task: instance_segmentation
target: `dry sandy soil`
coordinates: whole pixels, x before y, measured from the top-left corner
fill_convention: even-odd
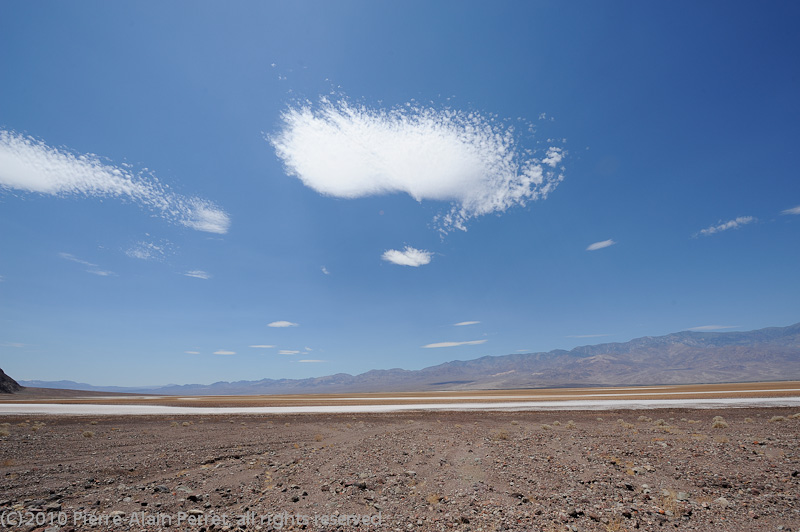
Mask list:
[[[797,530],[800,525],[800,419],[795,408],[746,408],[707,410],[677,409],[664,410],[509,412],[415,412],[395,414],[156,416],[62,416],[0,417],[0,513],[11,530],[45,530],[49,525],[35,526],[36,519],[66,522],[59,530],[254,530],[517,531],[543,530],[600,531],[629,530]],[[350,516],[364,517],[374,523],[354,526]],[[28,525],[14,525],[21,515]]]

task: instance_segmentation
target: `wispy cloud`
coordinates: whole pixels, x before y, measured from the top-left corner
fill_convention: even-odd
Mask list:
[[[149,260],[160,261],[164,259],[166,254],[166,250],[172,245],[167,241],[163,241],[158,243],[143,241],[138,241],[123,252],[129,257],[141,260]]]
[[[77,257],[69,253],[60,252],[59,255],[61,258],[81,265],[86,267],[86,272],[94,275],[101,276],[110,276],[115,275],[114,272],[106,270],[100,269],[98,265],[84,260]]]
[[[737,328],[741,327],[739,326],[715,325],[714,325],[706,325],[702,326],[693,327],[688,329],[690,331],[707,331],[719,330]]]
[[[747,216],[743,217],[738,217],[735,219],[724,222],[720,221],[717,225],[713,225],[707,228],[701,230],[693,236],[696,237],[701,235],[704,236],[710,236],[717,233],[731,229],[737,229],[744,225],[752,223],[756,221],[756,218],[751,216]]]
[[[198,351],[184,351],[185,354],[198,355],[201,353]]]
[[[303,363],[322,363],[326,362],[325,360],[315,359],[301,359],[303,360],[299,360],[296,362]]]
[[[800,215],[800,205],[798,205],[798,206],[781,211],[781,214],[788,215]]]
[[[298,350],[279,350],[278,354],[285,355],[295,355],[300,353],[300,351]]]
[[[212,202],[198,197],[187,197],[174,193],[151,174],[143,172],[133,173],[127,165],[119,166],[102,161],[98,156],[91,154],[75,154],[65,149],[48,146],[44,142],[9,131],[0,130],[0,188],[57,196],[78,195],[82,196],[123,198],[134,201],[167,221],[201,231],[223,234],[227,232],[230,224],[229,216]]]
[[[321,269],[322,273],[326,275],[330,275],[330,273],[328,269],[324,266],[322,266]]]
[[[295,327],[299,326],[299,324],[288,321],[274,321],[276,322],[272,322],[267,325],[269,327],[278,328]]]
[[[601,249],[606,248],[617,243],[613,239],[608,239],[608,240],[596,242],[589,245],[586,249],[588,251],[593,251]]]
[[[465,341],[459,342],[443,342],[428,344],[421,347],[425,348],[436,348],[451,347],[467,345],[477,345],[485,343],[488,340],[482,339],[484,340]]]
[[[437,227],[443,234],[456,229],[466,230],[465,223],[472,218],[509,209],[547,196],[564,178],[563,170],[558,167],[566,153],[560,146],[549,146],[538,156],[520,145],[522,139],[513,128],[478,112],[428,108],[412,104],[392,109],[374,109],[352,104],[343,99],[335,102],[322,98],[316,106],[309,102],[291,106],[283,113],[281,130],[268,139],[285,165],[287,173],[298,178],[307,186],[322,194],[336,197],[353,198],[392,193],[406,193],[418,200],[451,201],[451,208],[434,219]]]
[[[207,280],[212,278],[211,274],[202,270],[191,270],[183,273],[184,276],[202,279]]]
[[[453,326],[466,326],[478,324],[481,322],[479,321],[463,321],[465,322],[461,322],[453,324]]]
[[[225,350],[218,350],[213,353],[215,355],[235,355],[236,353],[235,351]]]
[[[277,347],[274,345],[266,345],[260,344],[262,345],[251,345],[248,347],[252,348],[267,349]]]
[[[21,348],[25,347],[27,345],[23,343],[13,342],[8,342],[6,343],[0,344],[0,346],[4,347]]]
[[[403,251],[393,250],[388,250],[383,253],[382,258],[384,260],[399,265],[417,267],[431,263],[432,252],[420,250],[407,246]]]

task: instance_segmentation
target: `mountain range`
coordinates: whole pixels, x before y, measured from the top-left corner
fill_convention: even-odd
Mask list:
[[[170,385],[158,387],[118,387],[96,386],[68,381],[19,381],[22,386],[109,392],[187,395],[295,394],[506,389],[635,385],[680,384],[800,380],[800,323],[786,327],[774,327],[744,332],[706,332],[684,331],[663,336],[638,338],[624,343],[608,343],[547,352],[489,356],[464,361],[458,360],[416,370],[395,369],[373,370],[357,375],[343,373],[308,379],[263,379],[255,381],[218,382],[211,384]]]

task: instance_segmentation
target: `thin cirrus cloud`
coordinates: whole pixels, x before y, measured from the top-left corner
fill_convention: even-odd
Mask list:
[[[461,322],[453,324],[453,326],[466,326],[478,324],[481,322],[479,321],[463,321],[465,322]]]
[[[484,338],[483,340],[479,340],[456,342],[443,342],[428,344],[421,347],[425,348],[434,348],[453,347],[467,345],[477,345],[485,343],[486,341]]]
[[[235,355],[236,353],[235,351],[225,350],[218,350],[213,353],[215,355]]]
[[[123,252],[129,257],[141,260],[161,261],[166,257],[166,252],[170,245],[169,241],[163,241],[158,243],[143,241],[138,241]]]
[[[296,362],[303,363],[322,363],[326,362],[325,360],[315,359],[301,359],[303,360],[299,360]]]
[[[277,347],[274,345],[270,345],[260,344],[258,345],[252,345],[248,346],[251,348],[268,349]]]
[[[210,201],[196,197],[186,197],[173,192],[152,175],[143,172],[133,173],[127,165],[119,166],[104,162],[94,154],[75,154],[65,149],[52,147],[39,140],[24,136],[12,131],[0,130],[0,188],[57,196],[115,197],[130,200],[151,211],[167,221],[200,231],[221,234],[227,233],[230,223],[229,215]]]
[[[750,216],[745,216],[743,217],[738,217],[732,220],[725,222],[721,221],[717,224],[701,230],[693,236],[695,237],[700,236],[709,236],[732,229],[737,229],[745,225],[755,222],[757,218]]]
[[[302,351],[296,350],[279,350],[278,354],[285,355],[296,355],[300,353]]]
[[[278,321],[272,322],[267,325],[268,327],[277,328],[297,327],[300,324],[287,321],[285,321],[281,320],[283,321]]]
[[[586,249],[588,251],[593,251],[609,247],[617,243],[613,240],[608,238],[608,240],[596,242],[589,245]]]
[[[416,267],[429,264],[431,262],[433,253],[425,250],[420,250],[407,245],[403,251],[395,250],[387,250],[382,255],[382,260],[398,265]]]
[[[788,215],[800,215],[800,205],[798,205],[798,206],[781,211],[781,214]]]
[[[198,351],[184,351],[185,354],[198,355],[201,353]]]
[[[353,198],[405,192],[419,202],[426,200],[451,202],[450,209],[436,216],[433,222],[442,235],[457,229],[466,230],[466,222],[473,218],[491,213],[501,213],[512,207],[545,198],[565,177],[560,165],[567,153],[562,147],[550,146],[538,155],[520,145],[521,139],[513,128],[502,126],[502,122],[473,111],[468,112],[445,108],[437,109],[410,104],[392,109],[375,109],[349,103],[345,98],[335,101],[322,97],[315,107],[310,101],[292,105],[281,114],[282,126],[279,132],[267,138],[286,167],[287,174],[298,178],[308,187],[324,195],[343,198]]]
[[[202,270],[191,270],[183,273],[184,276],[207,280],[212,278],[211,274]]]
[[[738,328],[739,326],[715,325],[704,325],[702,326],[693,327],[686,330],[693,331],[708,331],[728,329]]]
[[[86,267],[86,272],[95,275],[103,277],[111,276],[116,275],[112,272],[107,270],[100,269],[96,264],[83,260],[69,253],[62,252],[58,254],[61,258],[81,265]]]

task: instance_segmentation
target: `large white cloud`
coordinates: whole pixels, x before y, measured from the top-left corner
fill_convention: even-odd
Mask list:
[[[154,212],[166,220],[200,231],[222,234],[227,233],[230,223],[229,215],[209,201],[195,197],[186,197],[173,192],[154,177],[143,173],[134,174],[126,168],[103,162],[93,154],[77,155],[64,149],[50,147],[38,140],[0,129],[0,188],[57,196],[78,195],[101,197],[116,197],[131,200]]]
[[[282,115],[282,129],[269,139],[289,174],[297,177],[307,186],[322,194],[345,198],[404,192],[418,201],[435,200],[452,202],[451,209],[435,217],[437,228],[444,233],[457,229],[466,230],[465,223],[473,217],[506,210],[547,196],[564,177],[559,166],[566,152],[558,146],[548,146],[540,156],[520,147],[513,129],[475,112],[427,108],[411,105],[390,110],[354,106],[344,100],[333,102],[323,98],[317,106],[307,103],[289,107]]]
[[[407,245],[403,251],[395,250],[387,250],[382,255],[383,260],[399,265],[417,267],[428,264],[430,264],[433,253],[428,251],[416,249]]]

